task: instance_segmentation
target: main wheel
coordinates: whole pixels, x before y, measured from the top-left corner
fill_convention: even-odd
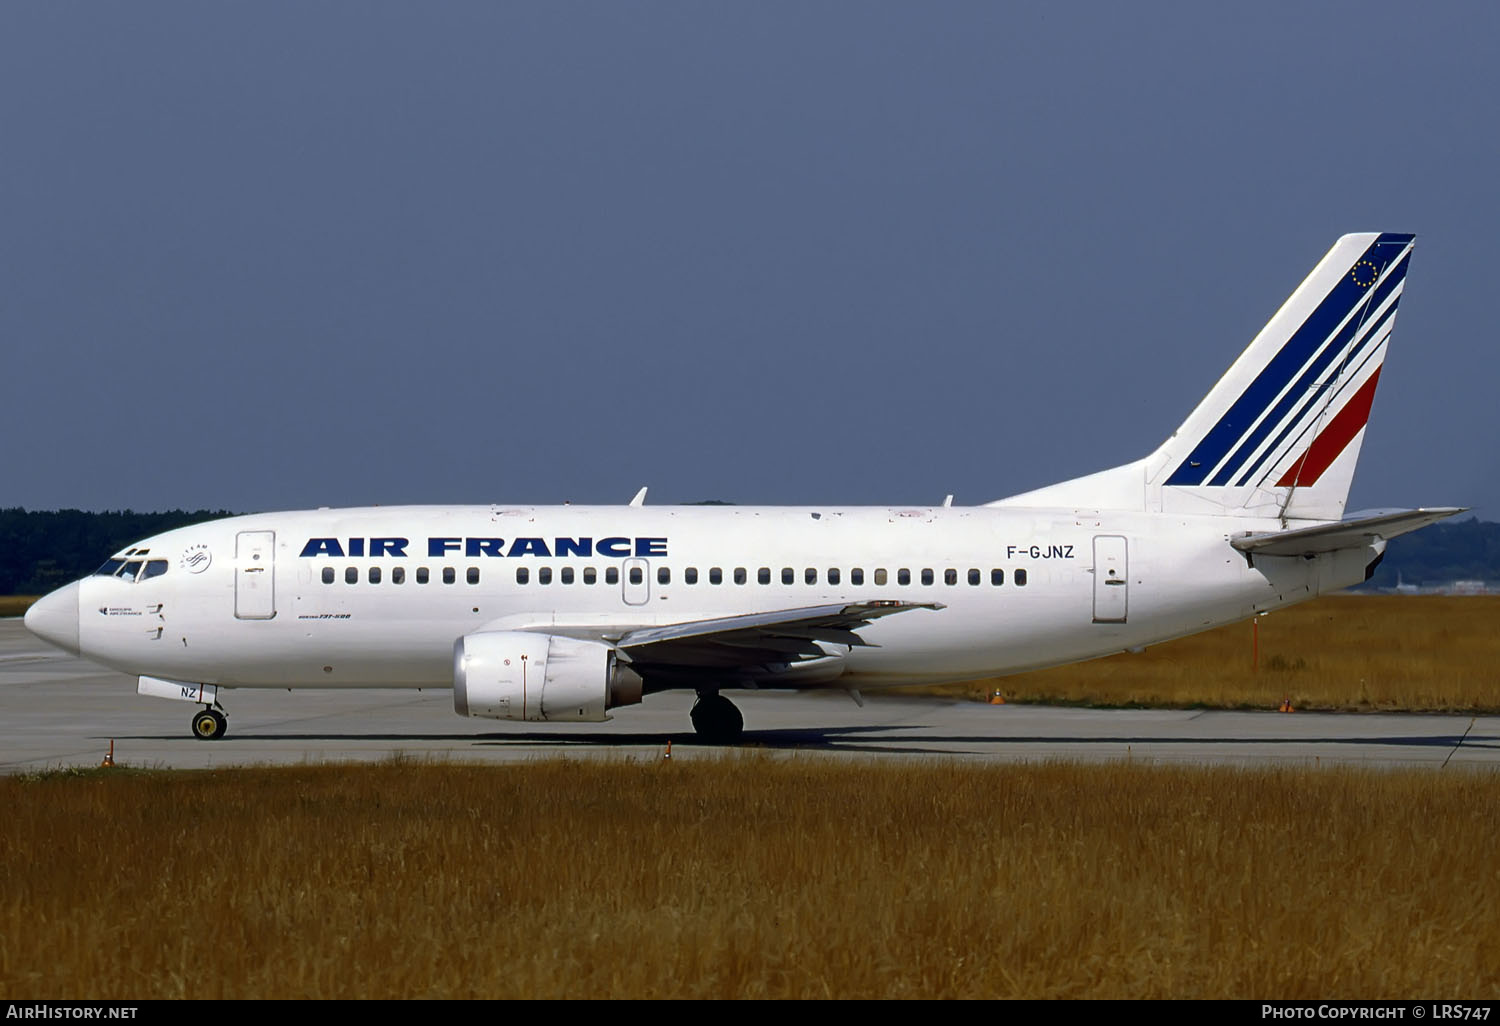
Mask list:
[[[691,710],[690,717],[696,732],[703,741],[710,743],[729,743],[739,740],[743,731],[743,716],[732,702],[718,694],[702,695]]]
[[[222,738],[227,730],[227,719],[220,711],[210,708],[205,708],[194,715],[192,722],[192,732],[198,738],[204,740],[213,740]]]

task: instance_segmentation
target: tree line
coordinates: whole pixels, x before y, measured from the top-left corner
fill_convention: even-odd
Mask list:
[[[0,509],[0,594],[40,595],[96,570],[109,556],[133,542],[164,531],[233,514],[226,511],[171,511],[152,513],[130,511],[89,512],[77,510],[31,511],[21,508]]]
[[[1444,521],[1392,540],[1388,544],[1386,556],[1366,588],[1394,588],[1398,582],[1409,585],[1436,584],[1459,580],[1500,581],[1500,523],[1469,519]]]

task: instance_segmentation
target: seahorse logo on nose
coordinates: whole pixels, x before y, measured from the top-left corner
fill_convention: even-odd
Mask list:
[[[189,572],[195,574],[200,573],[207,569],[212,560],[211,554],[207,546],[203,544],[199,544],[190,548],[184,552],[180,560],[180,565]]]

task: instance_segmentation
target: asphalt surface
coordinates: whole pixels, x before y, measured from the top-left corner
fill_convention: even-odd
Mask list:
[[[199,742],[188,731],[194,704],[139,697],[133,679],[51,649],[27,633],[19,619],[0,620],[0,773],[99,765],[113,741],[117,765],[162,768],[381,761],[395,756],[488,762],[557,757],[662,757],[670,741],[674,758],[716,757],[724,750],[698,744],[688,720],[693,694],[673,692],[650,696],[640,705],[620,709],[605,723],[535,724],[460,718],[453,711],[450,691],[228,691],[221,697],[230,719],[226,738]],[[957,758],[992,761],[1128,759],[1158,764],[1313,765],[1344,763],[1390,766],[1500,767],[1500,718],[1421,714],[1356,714],[1079,709],[974,703],[867,694],[862,709],[843,693],[726,692],[743,711],[746,727],[741,749],[870,758]]]

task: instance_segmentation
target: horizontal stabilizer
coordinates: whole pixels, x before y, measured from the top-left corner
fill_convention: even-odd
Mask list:
[[[1232,547],[1242,552],[1265,555],[1306,556],[1364,546],[1375,540],[1383,540],[1413,531],[1446,518],[1465,512],[1467,508],[1451,507],[1437,507],[1411,510],[1402,510],[1357,514],[1340,521],[1310,527],[1278,532],[1248,532],[1231,540]]]

